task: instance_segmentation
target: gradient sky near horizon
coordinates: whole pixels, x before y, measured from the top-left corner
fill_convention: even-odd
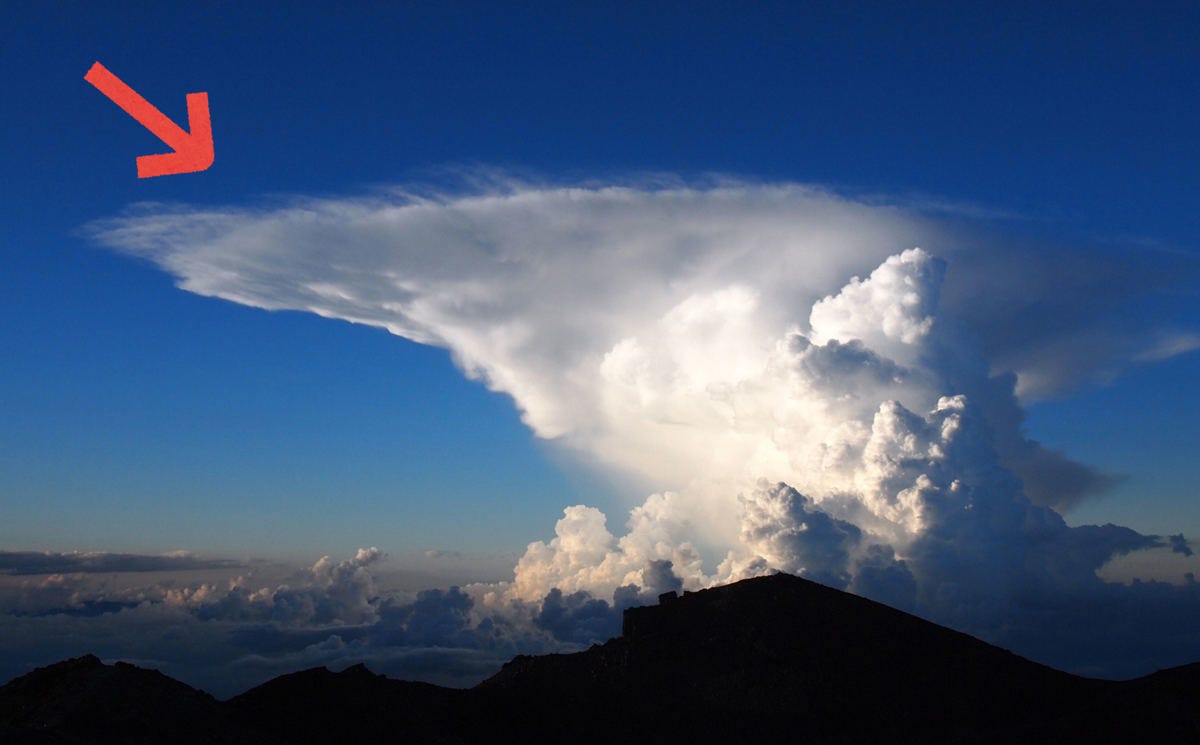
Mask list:
[[[1166,252],[1196,259],[1198,248],[1200,9],[1192,2],[1113,7],[1074,3],[924,4],[904,9],[883,3],[633,4],[349,4],[349,8],[285,3],[116,4],[15,2],[0,8],[0,55],[8,84],[0,124],[5,178],[0,285],[0,547],[6,550],[158,552],[180,549],[212,555],[306,559],[374,545],[394,554],[430,549],[512,555],[547,534],[564,505],[584,502],[619,515],[645,496],[533,435],[508,397],[465,378],[446,352],[365,327],[294,312],[267,312],[181,291],[155,265],[98,247],[83,227],[141,202],[256,206],[281,195],[354,196],[394,184],[454,182],[463,173],[490,171],[567,184],[669,174],[684,179],[723,174],[750,181],[814,184],[851,196],[883,195],[970,212],[990,230],[1091,250]],[[1122,480],[1065,515],[1071,524],[1115,522],[1145,532],[1200,537],[1200,478],[1193,453],[1200,434],[1200,353],[1186,351],[1200,329],[1195,280],[1174,284],[1130,309],[1178,330],[1181,353],[1099,374],[1027,406],[1026,435]],[[135,179],[134,157],[162,150],[157,140],[82,80],[97,59],[179,122],[187,92],[210,93],[217,162],[203,174]]]

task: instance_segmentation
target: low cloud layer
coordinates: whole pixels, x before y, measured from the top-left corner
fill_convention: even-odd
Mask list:
[[[1104,608],[1167,607],[1198,610],[1196,585],[1109,585],[1096,572],[1115,558],[1150,549],[1191,552],[1183,537],[1146,536],[1118,526],[1069,527],[1060,514],[1117,479],[1025,437],[1022,402],[1196,348],[1192,332],[1119,322],[1123,310],[1194,267],[1177,255],[1094,253],[1008,243],[951,215],[931,215],[903,205],[851,200],[806,186],[730,183],[713,186],[542,188],[507,183],[465,197],[407,193],[368,199],[308,200],[260,210],[149,207],[91,226],[98,241],[157,263],[187,290],[265,309],[293,309],[381,327],[412,340],[448,348],[465,373],[511,396],[531,430],[654,490],[615,533],[601,511],[582,505],[567,507],[551,539],[530,544],[511,581],[397,600],[374,596],[369,551],[348,563],[318,563],[302,587],[229,588],[167,601],[201,620],[261,624],[238,631],[249,646],[348,658],[372,650],[457,649],[468,657],[583,643],[612,632],[620,608],[667,589],[703,587],[781,569],[873,597],[1065,667],[1125,675],[1200,657],[1200,637],[1183,623],[1157,617],[1152,625],[1173,646],[1153,645]]]
[[[230,696],[282,673],[319,665],[338,668],[366,660],[374,670],[399,678],[424,680],[451,686],[469,686],[496,672],[503,663],[517,655],[573,651],[619,634],[622,608],[651,601],[651,595],[632,585],[603,600],[583,591],[566,595],[556,588],[532,602],[497,597],[504,586],[484,584],[409,592],[379,588],[378,577],[387,559],[377,548],[364,548],[341,562],[327,556],[281,583],[267,584],[252,572],[221,582],[163,580],[148,584],[103,582],[88,574],[59,574],[23,578],[0,587],[0,684],[36,666],[89,652],[158,669],[221,696]],[[667,563],[648,570],[660,588],[679,589]]]
[[[0,575],[30,575],[76,573],[117,573],[204,570],[241,567],[242,563],[232,560],[207,558],[186,552],[177,552],[153,555],[101,552],[74,552],[68,553],[21,551],[0,551]]]

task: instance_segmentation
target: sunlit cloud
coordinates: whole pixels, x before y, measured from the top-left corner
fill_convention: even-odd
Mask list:
[[[465,374],[509,395],[532,431],[654,491],[617,530],[598,509],[568,506],[549,540],[533,542],[516,565],[512,582],[464,587],[458,645],[481,629],[523,629],[521,639],[579,640],[613,626],[613,611],[668,587],[696,588],[777,570],[799,573],[904,607],[948,624],[1043,655],[1056,631],[1074,626],[1089,601],[1128,605],[1144,591],[1104,583],[1096,572],[1116,557],[1177,543],[1116,526],[1068,527],[1060,513],[1115,484],[1115,477],[1025,437],[1023,404],[1195,348],[1193,333],[1120,320],[1129,307],[1191,268],[1176,254],[1126,255],[1029,244],[971,224],[979,216],[910,201],[850,198],[809,186],[726,181],[707,185],[541,187],[494,178],[465,195],[400,189],[375,197],[294,201],[255,209],[147,205],[89,227],[97,241],[161,266],[187,291],[269,310],[289,309],[384,328],[399,336],[448,349]],[[367,644],[355,631],[380,623],[384,609],[361,584],[322,623],[341,618],[340,644]],[[280,608],[293,608],[304,623],[316,623],[319,598],[265,589],[257,598],[281,629]],[[195,612],[221,615],[217,601],[204,597]],[[1050,630],[1039,636],[1028,628],[1037,613]],[[1175,591],[1181,604],[1196,601],[1184,585]],[[365,564],[348,575],[370,578]],[[1087,634],[1118,633],[1095,625]]]

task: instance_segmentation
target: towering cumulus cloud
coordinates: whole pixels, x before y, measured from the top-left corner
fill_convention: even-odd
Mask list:
[[[1068,528],[1058,511],[1106,487],[1111,478],[1025,439],[1021,401],[1149,356],[1171,329],[1122,329],[1102,309],[1083,315],[1077,309],[1094,292],[1116,309],[1151,286],[1117,256],[1093,257],[1082,271],[1074,254],[1009,246],[910,208],[857,202],[806,187],[728,184],[707,188],[534,188],[511,184],[482,194],[309,201],[263,210],[209,210],[150,207],[92,226],[99,241],[155,261],[190,291],[267,309],[296,309],[385,328],[398,335],[451,350],[464,372],[511,396],[534,433],[560,442],[655,491],[615,534],[603,513],[587,506],[567,507],[551,541],[530,544],[509,584],[473,589],[476,610],[541,604],[537,624],[566,639],[569,624],[664,589],[703,587],[778,569],[867,595],[1044,657],[1050,641],[1005,635],[1033,621],[1065,628],[1098,597],[1111,605],[1117,589],[1098,580],[1095,571],[1113,556],[1167,543],[1117,526]],[[1007,321],[1034,313],[1053,314],[1057,323],[1015,326]],[[1050,347],[1077,348],[1079,339],[1097,339],[1076,355],[1043,354]]]

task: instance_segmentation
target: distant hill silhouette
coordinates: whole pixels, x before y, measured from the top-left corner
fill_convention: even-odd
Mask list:
[[[83,745],[118,743],[167,743],[183,745],[215,743],[271,745],[280,741],[263,732],[255,732],[232,720],[226,713],[226,706],[207,694],[174,680],[158,672],[119,662],[109,667],[91,654],[40,668],[0,687],[0,744]]]
[[[1173,742],[1200,742],[1200,663],[1124,682],[1089,680],[1054,670],[967,636],[882,605],[796,577],[780,574],[661,600],[660,605],[626,610],[623,636],[576,654],[517,657],[491,678],[468,691],[387,679],[357,665],[337,674],[320,668],[282,676],[223,703],[155,672],[123,664],[107,667],[91,656],[39,669],[0,688],[0,743],[340,743],[344,742],[465,743],[483,742],[942,743],[1138,742],[1169,738]]]

